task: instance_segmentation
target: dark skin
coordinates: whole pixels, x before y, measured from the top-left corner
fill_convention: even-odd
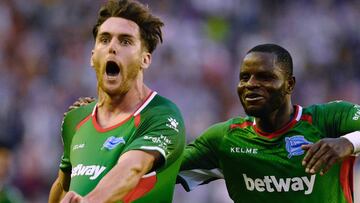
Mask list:
[[[257,127],[264,132],[273,132],[279,129],[288,123],[292,118],[294,111],[291,99],[291,95],[295,86],[295,77],[289,75],[275,60],[275,55],[270,53],[253,52],[246,55],[242,64],[240,74],[240,80],[237,88],[239,97],[245,111],[249,115],[255,117]],[[301,148],[307,152],[302,162],[306,172],[312,174],[320,172],[320,176],[324,174],[335,164],[350,156],[354,150],[353,146],[346,138],[325,138],[313,144],[303,145]],[[89,103],[94,100],[88,97],[79,99],[71,108]]]
[[[251,52],[245,56],[240,72],[240,80],[237,88],[239,97],[245,111],[249,115],[255,117],[256,124],[259,129],[265,132],[273,132],[278,130],[291,120],[294,112],[294,109],[291,100],[291,95],[295,86],[295,78],[287,73],[276,60],[275,55],[271,53],[255,52]],[[336,163],[341,161],[352,154],[354,150],[353,145],[346,138],[329,138],[323,139],[313,144],[303,145],[301,148],[307,152],[302,162],[306,172],[312,174],[320,172],[320,176],[324,174]]]
[[[238,86],[238,95],[245,111],[249,115],[255,117],[257,126],[262,130],[266,132],[273,132],[285,125],[290,120],[294,110],[291,100],[291,94],[295,85],[295,78],[287,75],[280,66],[275,63],[275,58],[273,54],[256,52],[250,53],[244,58],[240,73],[240,80]]]
[[[309,173],[314,174],[320,171],[320,175],[324,175],[335,163],[339,162],[348,157],[352,154],[354,150],[354,146],[346,139],[341,137],[339,138],[327,138],[323,139],[318,142],[313,144],[303,145],[302,149],[306,150],[307,152],[301,164],[306,167],[306,172]]]

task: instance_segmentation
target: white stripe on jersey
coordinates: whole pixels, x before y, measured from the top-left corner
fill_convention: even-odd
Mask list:
[[[153,91],[151,95],[142,105],[133,115],[136,116],[151,102],[149,101],[153,101],[151,100],[156,96],[157,92]]]
[[[190,170],[180,171],[178,175],[179,176],[185,181],[189,189],[192,190],[203,183],[212,179],[224,179],[223,173],[222,172],[219,168],[215,168],[215,169],[208,170],[204,169],[196,169]]]
[[[157,175],[156,174],[156,171],[153,171],[149,173],[142,176],[142,178],[147,178],[153,176]]]
[[[302,115],[303,108],[302,107],[302,106],[297,105],[298,107],[298,112],[295,119],[297,121],[299,121]]]
[[[163,156],[164,160],[166,160],[166,156],[165,152],[162,148],[155,146],[143,146],[139,148],[141,149],[153,151],[157,151]]]

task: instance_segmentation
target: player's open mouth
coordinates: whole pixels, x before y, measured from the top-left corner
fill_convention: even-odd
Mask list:
[[[258,101],[264,98],[264,97],[258,94],[254,93],[250,93],[245,95],[245,100],[250,102],[254,101]]]
[[[119,75],[120,71],[120,69],[117,63],[113,61],[108,61],[106,64],[106,75],[109,77],[115,77]]]

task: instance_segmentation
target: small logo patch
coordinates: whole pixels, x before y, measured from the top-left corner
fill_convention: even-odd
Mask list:
[[[175,130],[176,132],[180,132],[179,131],[177,128],[179,123],[176,121],[177,120],[171,117],[169,117],[168,120],[169,123],[165,125],[168,127]]]
[[[360,106],[359,105],[355,105],[354,107],[356,112],[355,113],[352,119],[355,120],[359,120],[360,116]]]
[[[304,154],[304,150],[300,147],[303,145],[310,144],[313,142],[308,141],[303,137],[305,136],[297,135],[295,136],[289,137],[285,137],[286,147],[287,152],[289,152],[288,157],[289,158],[291,158],[293,156],[299,156],[303,154]]]
[[[85,147],[85,145],[83,142],[82,144],[78,144],[74,145],[73,150],[75,150],[80,149]]]
[[[125,144],[125,141],[123,137],[116,137],[112,136],[108,138],[104,143],[102,147],[102,149],[106,149],[111,150],[117,146],[117,145],[121,144]]]

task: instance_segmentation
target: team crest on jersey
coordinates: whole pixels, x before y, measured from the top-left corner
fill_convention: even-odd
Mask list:
[[[116,137],[112,136],[108,138],[104,143],[102,147],[102,149],[106,149],[111,150],[117,146],[117,145],[121,144],[125,144],[125,141],[123,137]]]
[[[304,154],[304,150],[300,147],[303,145],[309,144],[313,143],[309,141],[304,138],[304,136],[298,135],[290,137],[285,137],[286,147],[286,149],[289,154],[288,153],[288,158],[290,158],[293,156],[299,156],[303,154]]]

